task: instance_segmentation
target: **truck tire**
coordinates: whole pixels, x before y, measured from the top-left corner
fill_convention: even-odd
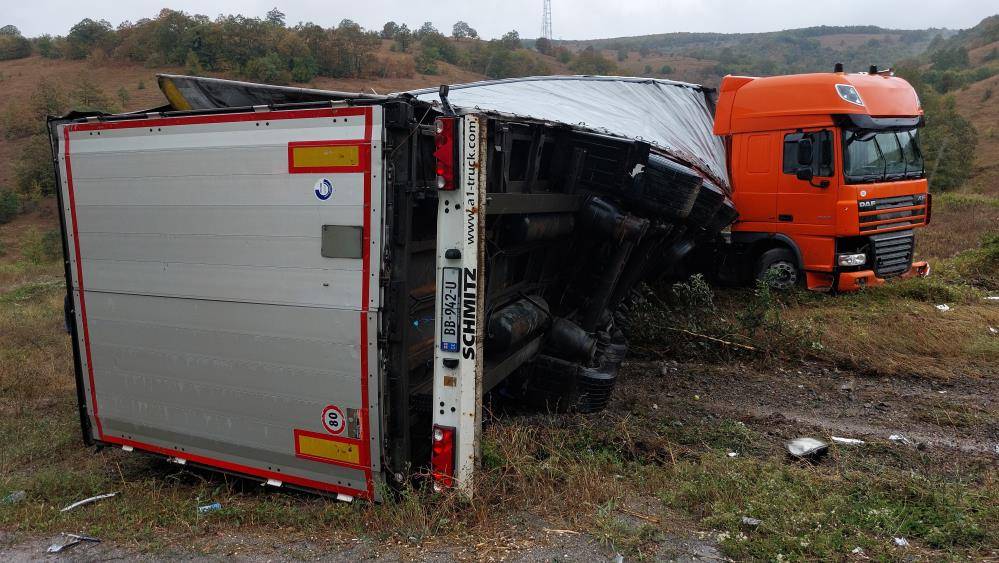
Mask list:
[[[786,248],[774,248],[761,254],[757,262],[756,273],[756,280],[768,284],[771,288],[782,291],[786,291],[793,288],[803,280],[803,276],[792,251]]]

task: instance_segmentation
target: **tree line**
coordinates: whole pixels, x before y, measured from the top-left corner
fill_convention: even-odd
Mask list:
[[[216,73],[269,83],[306,83],[318,76],[338,78],[411,76],[413,72],[437,74],[443,62],[495,78],[551,73],[549,61],[539,54],[554,57],[582,73],[615,68],[593,49],[578,57],[564,48],[555,47],[550,41],[539,40],[531,50],[514,30],[497,39],[484,41],[466,21],[455,22],[449,37],[428,22],[412,30],[405,24],[388,21],[380,31],[368,30],[347,18],[329,29],[310,22],[289,26],[283,13],[275,7],[263,18],[227,14],[214,19],[164,8],[155,18],[123,23],[116,28],[104,20],[85,19],[73,26],[65,36],[43,36],[27,39],[13,25],[0,29],[0,60],[26,57],[34,53],[48,58],[89,59],[94,61],[119,60],[140,63],[151,67],[170,66],[183,67],[189,74]],[[411,53],[411,57],[382,56],[379,52],[384,41],[391,41],[390,48],[394,52]]]

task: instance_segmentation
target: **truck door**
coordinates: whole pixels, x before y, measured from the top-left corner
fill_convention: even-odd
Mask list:
[[[79,350],[77,370],[85,398],[85,428],[96,442],[167,455],[178,463],[193,463],[257,477],[274,486],[289,485],[323,490],[347,497],[375,498],[380,456],[378,351],[377,340],[382,209],[382,107],[329,107],[168,116],[62,124],[57,130],[61,198],[69,256],[72,305]]]
[[[834,167],[835,161],[832,129],[811,129],[783,132],[783,152],[781,162],[781,172],[778,182],[777,213],[777,230],[793,234],[832,235],[834,230],[834,214],[838,190],[835,184]]]

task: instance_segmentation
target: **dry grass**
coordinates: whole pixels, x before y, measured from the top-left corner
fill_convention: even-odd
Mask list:
[[[919,231],[917,237],[917,254],[922,258],[932,260],[953,257],[965,250],[977,247],[985,233],[990,231],[999,231],[999,197],[964,192],[940,194],[934,197],[931,225]]]
[[[821,327],[822,356],[860,371],[896,376],[932,377],[946,379],[957,377],[996,377],[999,373],[999,339],[989,331],[989,327],[999,327],[999,307],[969,299],[958,302],[950,301],[951,310],[944,312],[937,310],[934,303],[891,296],[882,296],[875,290],[866,295],[842,296],[792,312],[797,318],[806,318],[815,326]]]

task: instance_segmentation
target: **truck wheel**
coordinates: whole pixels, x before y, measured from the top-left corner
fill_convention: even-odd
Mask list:
[[[767,251],[762,254],[757,262],[756,279],[768,284],[774,289],[784,291],[792,289],[802,278],[800,270],[796,262],[794,254],[787,248],[776,248]]]

